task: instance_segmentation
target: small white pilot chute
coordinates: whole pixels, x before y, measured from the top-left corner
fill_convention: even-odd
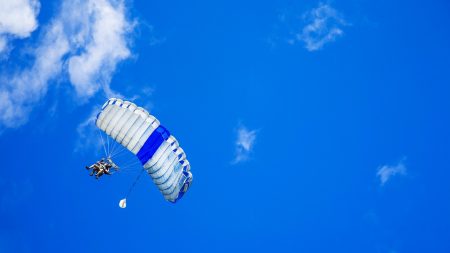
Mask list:
[[[120,208],[126,208],[126,198],[122,199],[121,199],[119,203]]]

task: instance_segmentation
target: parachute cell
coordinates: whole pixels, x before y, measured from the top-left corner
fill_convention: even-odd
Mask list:
[[[182,197],[189,187],[192,181],[192,174],[190,171],[190,165],[183,150],[179,146],[178,142],[164,126],[162,126],[158,120],[144,109],[135,105],[134,103],[114,98],[110,98],[103,106],[101,112],[97,115],[96,126],[117,142],[134,154],[139,160],[163,195],[165,199],[171,202],[175,202]],[[121,208],[123,203],[126,207],[126,202],[124,198],[120,203]]]

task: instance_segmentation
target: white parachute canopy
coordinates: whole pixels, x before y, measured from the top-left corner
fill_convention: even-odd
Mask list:
[[[126,198],[122,199],[121,199],[119,203],[120,208],[126,208]]]
[[[174,203],[181,198],[191,185],[193,177],[190,171],[190,165],[185,153],[174,136],[152,115],[142,108],[131,102],[114,98],[110,98],[103,106],[96,120],[96,126],[116,142],[120,144],[126,149],[136,156],[141,164],[143,169],[148,173],[166,200]]]

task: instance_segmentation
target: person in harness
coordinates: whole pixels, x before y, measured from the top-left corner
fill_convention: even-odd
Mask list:
[[[104,159],[103,157],[102,159],[98,161],[92,165],[88,167],[87,165],[86,168],[88,170],[92,169],[90,176],[91,176],[95,175],[96,179],[98,179],[105,174],[110,175],[112,175],[110,169],[113,168],[116,170],[120,169],[119,168],[118,166],[114,164],[110,158]]]

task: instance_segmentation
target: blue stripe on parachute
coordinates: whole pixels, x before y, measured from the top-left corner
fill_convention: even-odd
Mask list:
[[[149,137],[145,142],[144,144],[137,154],[138,158],[141,162],[143,166],[147,161],[151,159],[154,154],[158,149],[164,141],[168,139],[170,135],[170,132],[164,127],[160,125]]]

